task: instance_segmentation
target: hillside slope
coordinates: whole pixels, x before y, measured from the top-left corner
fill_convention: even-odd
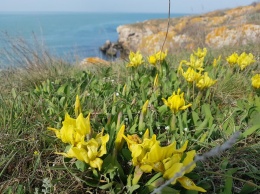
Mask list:
[[[201,15],[187,16],[179,18],[171,18],[169,21],[169,28],[166,42],[163,48],[171,51],[175,51],[179,49],[193,49],[199,46],[204,47],[205,46],[215,48],[220,48],[224,46],[229,46],[252,43],[260,43],[260,3],[254,3],[248,6],[238,7],[233,9],[223,10],[218,10]],[[161,49],[166,35],[168,19],[158,19],[156,20],[150,20],[138,23],[120,26],[116,29],[119,35],[118,42],[122,45],[123,49],[126,54],[130,51],[135,51],[139,50],[144,54],[150,54],[150,53]]]

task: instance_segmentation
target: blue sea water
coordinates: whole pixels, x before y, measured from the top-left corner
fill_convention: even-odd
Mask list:
[[[35,36],[39,42],[43,42],[51,53],[59,57],[72,56],[76,56],[80,59],[97,56],[98,57],[105,58],[99,50],[99,47],[104,44],[106,40],[110,40],[116,43],[118,36],[116,28],[120,25],[139,22],[151,19],[167,18],[169,14],[147,13],[0,13],[0,50],[7,47],[4,40],[6,37],[2,34],[7,34],[12,37],[21,38],[29,42],[33,41]],[[186,14],[172,14],[171,17],[178,17]]]

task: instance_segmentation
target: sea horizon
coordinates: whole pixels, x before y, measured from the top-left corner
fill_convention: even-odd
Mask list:
[[[59,57],[70,56],[74,56],[81,60],[88,57],[99,57],[105,59],[107,59],[99,49],[105,42],[106,40],[110,40],[112,42],[117,42],[118,36],[116,28],[121,25],[136,23],[146,21],[144,20],[159,19],[168,19],[168,13],[118,13],[108,12],[102,13],[94,12],[96,13],[84,12],[5,12],[0,13],[0,49],[8,49],[4,35],[5,34],[9,34],[7,35],[14,38],[20,38],[31,43],[35,37],[41,41],[51,54]],[[173,14],[172,12],[171,17],[181,17],[189,14]]]

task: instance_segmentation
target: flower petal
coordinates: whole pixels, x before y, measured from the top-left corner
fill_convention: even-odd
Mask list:
[[[183,177],[177,179],[180,184],[185,188],[189,190],[193,190],[202,192],[206,192],[206,190],[200,187],[195,185],[195,184],[192,180],[187,177],[183,176]]]

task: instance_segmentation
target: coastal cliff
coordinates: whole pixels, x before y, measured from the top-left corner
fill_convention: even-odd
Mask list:
[[[167,37],[164,48],[171,52],[181,49],[194,49],[197,47],[203,47],[205,46],[215,48],[221,48],[224,46],[233,46],[241,44],[256,43],[260,43],[260,3],[252,3],[251,5],[224,10],[219,10],[200,15],[186,16],[178,18],[170,18],[169,23],[169,27]],[[164,42],[167,30],[168,19],[157,19],[155,20],[150,20],[138,23],[118,26],[117,31],[119,36],[118,41],[122,47],[125,54],[127,54],[131,51],[140,51],[144,54],[151,54],[152,52],[160,50]]]

